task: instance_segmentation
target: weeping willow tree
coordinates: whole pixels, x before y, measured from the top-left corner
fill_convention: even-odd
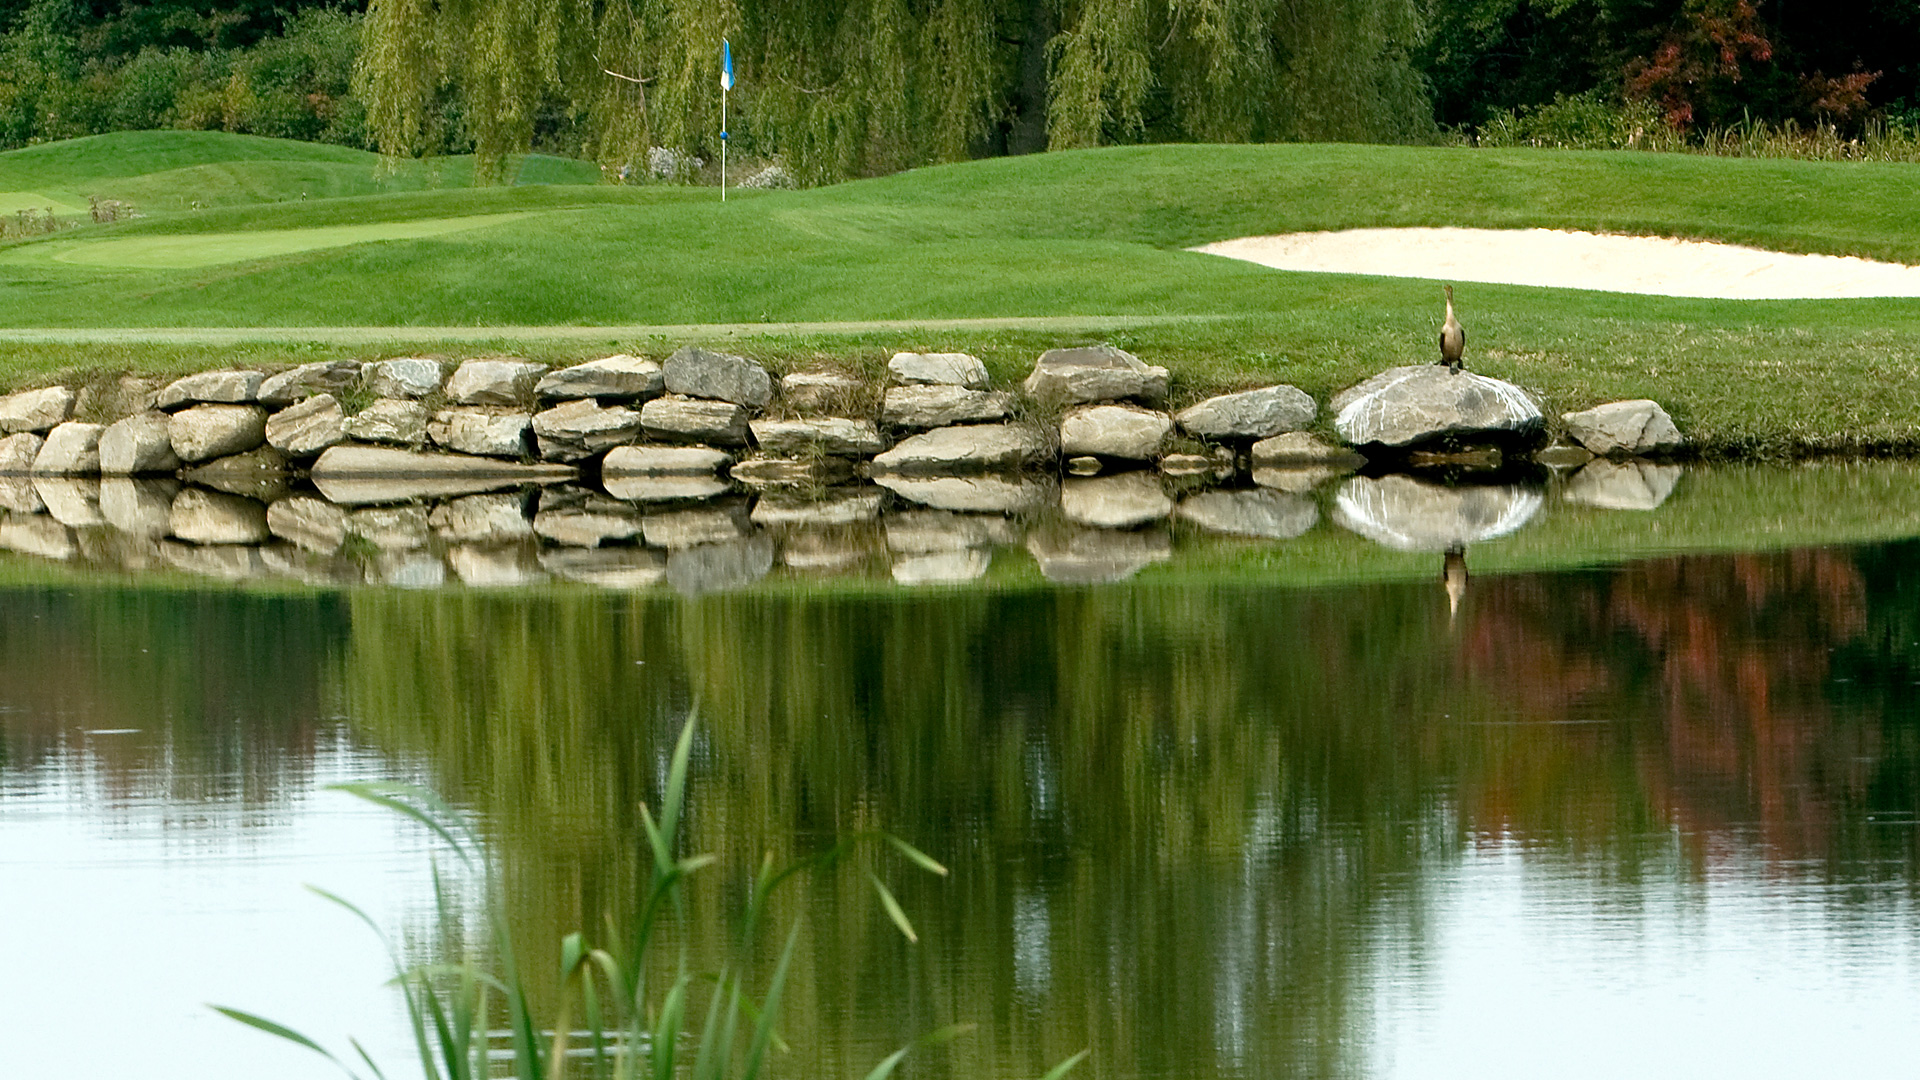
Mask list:
[[[719,127],[718,57],[723,36],[733,42],[738,80],[734,96],[736,145],[781,158],[803,182],[820,182],[984,155],[1146,141],[1413,140],[1434,131],[1425,83],[1409,60],[1425,33],[1422,0],[780,0],[371,0],[357,81],[383,152],[411,156],[445,141],[450,111],[477,152],[481,177],[498,179],[507,156],[530,147],[539,118],[560,115],[584,135],[585,149],[607,165],[642,163],[653,145],[710,156]]]

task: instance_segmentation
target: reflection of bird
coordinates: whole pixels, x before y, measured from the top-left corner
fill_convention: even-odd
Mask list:
[[[1469,577],[1463,546],[1454,546],[1447,550],[1444,557],[1442,579],[1445,590],[1448,596],[1450,608],[1450,623],[1457,614],[1458,607],[1467,590]]]
[[[1444,323],[1439,336],[1439,340],[1442,362],[1449,366],[1450,370],[1456,374],[1462,369],[1462,359],[1466,337],[1464,329],[1455,316],[1453,305],[1453,287],[1447,284],[1444,288],[1446,299],[1446,314]]]

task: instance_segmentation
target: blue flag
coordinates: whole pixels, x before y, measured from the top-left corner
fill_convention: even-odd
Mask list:
[[[723,38],[723,68],[721,76],[721,85],[724,91],[730,91],[734,83],[733,66],[731,55],[730,42]]]

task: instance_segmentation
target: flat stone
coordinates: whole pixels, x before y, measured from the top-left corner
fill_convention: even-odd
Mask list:
[[[457,405],[478,406],[512,406],[521,404],[531,396],[536,385],[549,369],[547,365],[512,359],[468,360],[461,364],[447,381],[446,388],[448,399]]]
[[[921,474],[1012,469],[1049,457],[1054,450],[1042,433],[1030,427],[1008,424],[985,424],[942,428],[908,438],[874,459],[875,470],[899,474]]]
[[[513,486],[564,481],[579,475],[571,465],[541,464],[524,465],[489,458],[416,452],[382,447],[343,445],[327,449],[312,467],[310,477],[330,501],[345,504],[362,504],[472,494]]]
[[[986,574],[991,564],[992,552],[984,547],[959,550],[943,551],[897,558],[892,564],[891,573],[895,581],[903,585],[918,586],[964,583],[979,579]]]
[[[1095,405],[1070,409],[1061,420],[1061,453],[1069,455],[1085,455],[1132,460],[1146,460],[1157,456],[1161,446],[1173,430],[1174,421],[1165,414],[1127,405]]]
[[[1380,477],[1354,477],[1344,484],[1337,496],[1332,518],[1340,526],[1388,547],[1403,551],[1442,552],[1458,549],[1512,533],[1526,524],[1541,508],[1544,499],[1539,489],[1517,485],[1445,486],[1399,475]]]
[[[1605,460],[1595,460],[1579,470],[1568,481],[1564,496],[1567,501],[1609,510],[1634,511],[1651,511],[1662,505],[1672,493],[1684,471],[1680,466],[1656,464],[1644,461],[1617,462]]]
[[[1069,520],[1092,527],[1120,529],[1131,528],[1167,517],[1174,510],[1174,503],[1165,493],[1156,476],[1150,473],[1131,472],[1111,476],[1063,481],[1061,487],[1060,504],[1063,515]]]
[[[0,476],[11,475],[26,475],[31,473],[33,461],[44,447],[45,440],[36,434],[23,432],[0,439]]]
[[[603,476],[602,483],[609,496],[633,502],[667,502],[711,499],[734,490],[729,482],[716,476],[682,475],[629,475]]]
[[[736,355],[709,351],[693,345],[678,349],[666,362],[663,371],[665,388],[670,394],[724,401],[749,408],[763,408],[772,398],[772,380],[766,369],[754,361]]]
[[[1180,517],[1210,532],[1270,539],[1291,539],[1303,534],[1319,521],[1316,503],[1304,496],[1274,491],[1243,491],[1205,491],[1182,500],[1177,510]]]
[[[121,476],[104,478],[100,483],[98,505],[102,516],[113,528],[137,538],[158,540],[170,533],[170,507],[180,488],[179,482],[169,479],[135,479]]]
[[[325,500],[304,496],[297,496],[274,502],[268,509],[267,520],[270,533],[305,550],[330,556],[339,551],[347,538],[347,511]]]
[[[732,464],[734,457],[725,452],[705,447],[671,447],[646,445],[621,447],[612,450],[602,462],[602,476],[687,476],[712,475]]]
[[[421,358],[403,358],[373,362],[363,365],[362,372],[363,384],[368,391],[378,398],[405,399],[420,399],[441,389],[444,377],[442,366],[438,361]]]
[[[620,354],[553,371],[541,378],[536,385],[535,392],[539,397],[552,400],[595,399],[634,401],[658,396],[664,392],[664,376],[660,363],[630,355]]]
[[[766,528],[815,528],[847,525],[876,520],[880,515],[882,492],[875,487],[831,490],[824,497],[817,499],[771,496],[761,498],[755,504],[750,516],[751,523]]]
[[[169,439],[174,452],[181,461],[189,464],[248,451],[265,444],[267,413],[265,409],[253,405],[214,404],[196,406],[174,414],[169,420]]]
[[[103,425],[69,421],[57,426],[48,434],[43,445],[33,461],[32,472],[38,475],[97,475],[100,471],[99,441],[105,430]]]
[[[427,507],[416,505],[367,507],[353,510],[347,514],[347,531],[381,551],[407,551],[427,547],[430,538]]]
[[[747,444],[749,431],[747,410],[739,405],[724,401],[668,396],[647,401],[642,410],[642,422],[647,437],[668,441],[713,443],[726,446],[743,446]]]
[[[594,549],[544,549],[539,556],[540,565],[555,577],[608,589],[633,590],[654,587],[665,580],[667,559],[663,553],[654,549],[629,547]]]
[[[180,492],[171,505],[169,515],[169,530],[175,537],[193,544],[258,544],[266,542],[272,536],[267,521],[267,508],[258,501],[225,493],[190,487]]]
[[[1312,397],[1292,386],[1285,384],[1209,398],[1178,413],[1176,418],[1182,429],[1197,438],[1218,439],[1261,439],[1300,429],[1311,423],[1318,409]]]
[[[1130,353],[1114,347],[1101,346],[1049,350],[1040,356],[1023,386],[1027,394],[1045,404],[1071,404],[1133,399],[1150,404],[1157,403],[1166,397],[1168,372],[1164,367],[1149,366]]]
[[[331,394],[323,393],[307,398],[274,414],[266,422],[266,438],[270,445],[295,459],[313,457],[330,447],[346,441],[345,414],[338,401]]]
[[[962,387],[929,385],[897,387],[886,390],[882,411],[882,423],[888,427],[922,430],[961,424],[1000,421],[1012,415],[1012,394],[974,390]]]
[[[257,401],[268,408],[281,408],[321,394],[337,395],[352,387],[360,379],[361,365],[354,361],[323,361],[303,365],[265,378],[258,388]]]
[[[1251,459],[1254,467],[1298,465],[1331,465],[1358,468],[1366,464],[1366,458],[1350,449],[1331,444],[1309,433],[1295,431],[1256,441],[1251,448]]]
[[[178,469],[181,463],[172,446],[169,415],[158,411],[147,411],[108,425],[98,443],[101,472],[106,475],[125,476],[171,473]]]
[[[640,412],[621,406],[602,406],[592,399],[580,399],[534,414],[532,424],[542,459],[557,461],[578,461],[632,442],[641,436],[642,422]]]
[[[43,434],[71,418],[76,398],[75,392],[64,387],[56,386],[20,392],[0,398],[0,434],[34,433]]]
[[[451,543],[512,543],[534,536],[533,522],[526,516],[526,503],[522,495],[511,493],[496,493],[469,496],[452,500],[434,508],[429,517],[429,526]]]
[[[965,353],[915,353],[904,352],[893,355],[888,364],[889,372],[898,383],[913,385],[949,385],[984,390],[989,384],[988,373],[983,363],[977,358]]]
[[[750,422],[750,428],[760,449],[770,454],[797,455],[814,451],[825,454],[853,457],[873,456],[886,449],[886,442],[872,422],[841,417],[784,420],[757,419]]]
[[[1629,454],[1656,454],[1674,451],[1684,446],[1684,439],[1670,417],[1659,404],[1651,400],[1641,399],[1603,404],[1587,410],[1562,414],[1569,437],[1596,455]]]
[[[1332,403],[1337,434],[1349,445],[1403,447],[1449,435],[1469,441],[1491,437],[1534,437],[1545,424],[1538,408],[1524,391],[1510,383],[1464,371],[1454,372],[1441,365],[1427,364],[1393,368],[1335,396]]]
[[[0,548],[38,557],[64,561],[72,560],[80,553],[73,531],[44,514],[28,515],[10,515],[0,521]]]
[[[1172,558],[1171,539],[1163,529],[1127,531],[1100,529],[1050,528],[1038,530],[1028,537],[1026,547],[1035,559],[1043,576],[1050,581],[1063,584],[1094,584],[1125,580],[1150,565]]]
[[[349,438],[365,442],[418,446],[427,442],[430,415],[427,409],[417,402],[394,398],[383,398],[373,402],[360,412],[344,419],[344,431]]]
[[[75,529],[97,528],[109,524],[99,504],[100,489],[98,481],[92,478],[53,476],[36,476],[32,482],[49,515],[62,524]]]
[[[156,392],[152,402],[152,408],[169,411],[188,405],[205,403],[228,404],[245,404],[257,401],[259,391],[267,376],[261,371],[227,370],[197,373],[177,380]]]
[[[803,372],[786,375],[781,381],[781,398],[788,407],[801,414],[850,412],[863,405],[870,409],[871,403],[867,384],[857,377],[833,372]]]
[[[518,459],[527,453],[532,416],[523,412],[498,412],[476,407],[443,409],[428,423],[428,436],[437,445],[457,453]]]
[[[978,513],[1020,513],[1045,505],[1055,494],[1053,487],[1044,481],[1030,477],[985,475],[964,477],[913,478],[900,476],[877,476],[874,482],[908,501],[931,508]]]
[[[772,538],[762,535],[723,543],[707,544],[674,550],[668,554],[666,579],[674,588],[686,596],[747,587],[765,577],[772,567],[775,553],[775,545]]]
[[[817,488],[839,483],[851,478],[852,470],[850,463],[844,459],[831,457],[798,459],[789,458],[757,457],[738,462],[730,469],[730,477],[736,482],[756,489]]]
[[[610,541],[625,540],[642,535],[643,516],[627,504],[613,500],[596,499],[586,505],[549,510],[543,507],[535,517],[532,524],[536,533],[548,541],[565,546],[584,547],[599,547]]]
[[[461,545],[447,552],[448,563],[462,583],[471,588],[516,588],[544,581],[547,575],[535,560],[523,548],[468,545]]]
[[[674,549],[732,541],[751,534],[752,530],[743,507],[734,505],[649,513],[643,521],[643,535],[648,546]]]

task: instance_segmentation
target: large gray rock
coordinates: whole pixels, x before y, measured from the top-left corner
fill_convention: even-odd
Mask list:
[[[258,544],[266,542],[271,535],[267,520],[267,507],[257,501],[239,496],[197,488],[186,488],[174,499],[169,512],[169,530],[178,539],[200,545],[227,544]]]
[[[436,445],[460,453],[517,459],[527,453],[532,417],[523,412],[499,412],[477,407],[442,409],[428,424],[428,436]]]
[[[49,515],[62,524],[75,529],[95,528],[109,524],[99,504],[100,486],[95,478],[46,475],[35,477],[33,483],[45,506]]]
[[[773,383],[765,368],[751,360],[735,355],[708,351],[695,346],[686,346],[677,351],[666,361],[663,372],[665,388],[671,394],[724,401],[755,409],[763,407],[771,400]]]
[[[1063,515],[1076,523],[1097,528],[1131,528],[1167,517],[1174,510],[1174,503],[1165,493],[1157,478],[1151,473],[1131,472],[1111,476],[1066,480],[1061,484],[1060,504]]]
[[[241,453],[257,448],[265,443],[267,414],[266,409],[250,405],[212,404],[198,406],[173,414],[169,422],[169,439],[175,454],[181,461],[189,464]]]
[[[311,469],[310,476],[327,499],[342,505],[406,501],[410,499],[470,494],[530,483],[547,483],[575,478],[578,470],[569,465],[547,464],[524,465],[492,458],[415,452],[382,447],[340,445],[325,451]]]
[[[735,403],[678,396],[667,396],[646,402],[641,413],[644,432],[651,438],[679,442],[703,442],[729,446],[745,446],[748,441],[749,429],[746,409]]]
[[[1683,472],[1681,466],[1656,464],[1642,461],[1617,462],[1596,460],[1581,468],[1568,481],[1564,495],[1567,501],[1611,510],[1650,511],[1658,508],[1671,495]]]
[[[1393,368],[1336,395],[1331,404],[1339,437],[1350,445],[1408,446],[1447,435],[1465,439],[1493,437],[1532,437],[1543,429],[1543,417],[1531,398],[1516,385],[1468,372],[1454,372],[1441,365],[1429,364]]]
[[[1516,485],[1448,487],[1397,474],[1378,478],[1354,477],[1341,486],[1332,516],[1337,524],[1383,545],[1402,551],[1445,552],[1509,534],[1525,525],[1539,510],[1544,499],[1538,489]]]
[[[642,445],[615,448],[602,462],[602,476],[688,476],[713,475],[733,462],[733,455],[706,447],[673,447]]]
[[[228,370],[204,372],[184,377],[157,391],[152,402],[154,408],[170,411],[188,405],[203,403],[243,404],[257,401],[259,391],[267,376],[260,371]]]
[[[976,513],[1020,513],[1038,508],[1054,498],[1055,490],[1049,483],[1034,477],[984,475],[980,476],[918,477],[883,475],[875,477],[875,483],[910,502],[936,509]]]
[[[1264,388],[1210,398],[1178,413],[1176,419],[1184,430],[1198,438],[1221,439],[1242,438],[1263,439],[1302,428],[1312,422],[1317,410],[1313,398],[1289,384]]]
[[[584,399],[588,398],[625,401],[642,400],[660,395],[664,390],[664,375],[660,363],[632,356],[621,354],[553,371],[541,378],[535,386],[538,397],[554,400]]]
[[[69,421],[57,426],[48,434],[32,465],[32,472],[41,475],[95,475],[100,472],[99,441],[105,430],[103,425]]]
[[[470,360],[461,364],[446,383],[447,398],[457,405],[482,406],[511,406],[520,404],[530,397],[541,377],[549,370],[547,365],[512,359]]]
[[[156,411],[148,411],[126,418],[107,427],[99,441],[100,468],[103,474],[118,476],[170,473],[178,469],[180,461],[172,446],[169,415]]]
[[[840,417],[785,420],[757,419],[750,422],[752,433],[761,450],[774,454],[796,455],[814,451],[830,455],[856,457],[876,455],[887,447],[873,422]]]
[[[980,360],[966,353],[915,353],[904,352],[893,355],[887,367],[894,379],[901,384],[942,385],[959,386],[974,389],[985,389],[989,382],[988,372]]]
[[[1348,448],[1332,445],[1307,432],[1291,432],[1260,440],[1251,446],[1251,457],[1254,467],[1311,465],[1360,467],[1366,463],[1366,459]]]
[[[411,446],[417,446],[427,442],[430,414],[424,406],[414,401],[394,398],[383,398],[373,402],[360,412],[345,419],[344,429],[348,437],[359,441]]]
[[[257,397],[258,403],[270,408],[281,408],[320,394],[338,394],[352,387],[359,378],[361,365],[353,361],[324,361],[306,364],[265,378],[259,386]]]
[[[1171,539],[1163,529],[1124,531],[1101,529],[1046,528],[1037,530],[1027,538],[1027,549],[1035,559],[1043,576],[1050,581],[1063,584],[1093,584],[1123,580],[1152,564],[1172,558]]]
[[[967,389],[959,386],[925,385],[889,388],[886,392],[882,412],[882,423],[890,427],[922,430],[960,424],[1000,421],[1011,415],[1013,402],[1011,394]]]
[[[106,522],[122,532],[143,539],[161,539],[170,533],[170,507],[180,488],[178,482],[171,479],[137,479],[119,476],[102,479],[99,490],[99,509]]]
[[[308,398],[271,416],[266,423],[266,439],[271,446],[296,459],[311,457],[330,447],[346,441],[345,415],[338,401],[330,394],[323,393]]]
[[[1007,424],[989,424],[942,428],[908,438],[873,460],[876,471],[900,474],[924,474],[1013,469],[1048,457],[1054,450],[1041,432],[1026,426]]]
[[[642,419],[639,412],[622,406],[602,406],[592,399],[579,399],[535,414],[532,423],[542,459],[558,461],[577,461],[636,440],[642,433]]]
[[[1653,400],[1640,399],[1607,403],[1584,411],[1564,413],[1561,418],[1571,438],[1596,455],[1625,454],[1655,454],[1679,449],[1685,442],[1670,416]]]
[[[362,373],[365,388],[377,398],[419,399],[441,389],[444,376],[440,362],[422,358],[403,358],[369,363],[363,366]]]
[[[525,500],[517,493],[495,493],[470,496],[452,500],[433,509],[428,521],[433,530],[451,543],[508,543],[527,539],[533,535],[533,524],[525,514]]]
[[[870,406],[866,383],[857,377],[833,372],[803,372],[786,375],[780,382],[781,397],[788,407],[801,414],[842,413],[850,411],[863,402]]]
[[[756,583],[772,569],[776,546],[770,536],[760,535],[724,543],[708,544],[673,550],[667,557],[666,580],[679,592],[690,595],[740,588]]]
[[[1061,454],[1071,456],[1086,455],[1133,460],[1147,460],[1157,456],[1163,443],[1173,430],[1174,422],[1166,414],[1128,405],[1095,405],[1070,409],[1061,420]]]
[[[339,551],[347,537],[347,511],[325,500],[306,496],[297,496],[274,502],[268,509],[267,522],[271,533],[305,550],[330,556]]]
[[[1304,496],[1276,491],[1211,491],[1189,496],[1180,503],[1178,513],[1180,517],[1210,532],[1270,539],[1291,539],[1308,531],[1318,521],[1318,510],[1313,500]]]
[[[1111,346],[1101,346],[1049,350],[1041,355],[1024,385],[1028,395],[1046,404],[1070,404],[1132,399],[1151,404],[1164,399],[1167,389],[1168,370],[1162,367],[1149,366],[1130,353]]]
[[[43,434],[69,419],[72,414],[76,397],[74,392],[64,387],[55,386],[12,394],[0,398],[0,434],[34,433]]]
[[[0,439],[0,475],[25,475],[31,473],[33,462],[43,448],[45,440],[36,434],[23,432]]]

